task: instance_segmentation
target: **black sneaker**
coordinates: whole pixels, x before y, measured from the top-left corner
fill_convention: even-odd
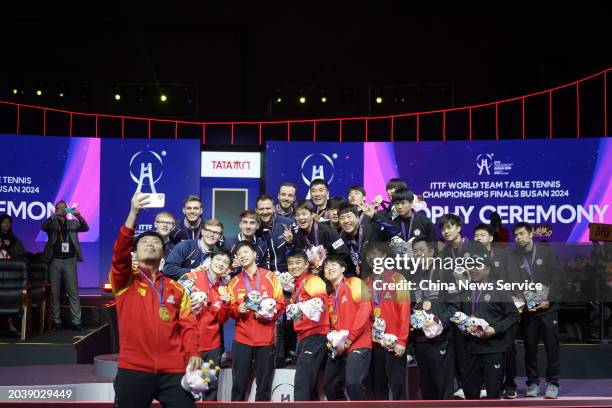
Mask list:
[[[61,328],[61,323],[53,322],[52,327],[52,331],[59,331]]]
[[[515,390],[509,389],[504,389],[502,392],[502,397],[506,399],[513,399],[517,398],[517,393]]]
[[[80,324],[76,324],[74,325],[73,326],[73,330],[78,331],[82,331],[83,329],[82,330],[82,325]]]

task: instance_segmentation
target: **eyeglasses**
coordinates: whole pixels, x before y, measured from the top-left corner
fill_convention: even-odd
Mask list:
[[[222,234],[222,232],[218,231],[216,231],[208,229],[205,228],[204,231],[214,236],[221,236]]]
[[[175,222],[163,221],[156,221],[155,223],[159,225],[166,226],[174,226],[175,224]]]

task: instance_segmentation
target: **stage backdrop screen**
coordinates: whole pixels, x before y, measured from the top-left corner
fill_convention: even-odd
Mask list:
[[[351,160],[333,160],[329,166],[335,174],[351,174],[350,183],[336,183],[325,173],[325,178],[330,181],[331,195],[346,195],[347,184],[364,184],[369,200],[379,193],[386,198],[385,182],[394,177],[402,178],[416,194],[421,195],[428,205],[424,212],[435,222],[446,212],[454,213],[462,217],[466,225],[466,235],[471,236],[473,227],[482,222],[488,223],[489,213],[498,211],[506,227],[522,220],[538,225],[546,240],[560,242],[588,242],[588,226],[589,222],[612,223],[612,187],[610,174],[612,165],[612,144],[606,139],[580,139],[458,142],[338,143],[298,143],[270,143],[267,149],[266,172],[268,193],[275,195],[280,184],[284,181],[298,183],[302,188],[298,196],[304,197],[308,176],[327,164],[308,164],[308,156],[328,156],[334,152],[350,152]],[[362,161],[354,159],[361,156]]]
[[[4,157],[0,164],[0,214],[7,213],[13,218],[13,230],[31,253],[43,251],[48,236],[39,229],[44,220],[54,213],[54,203],[62,199],[79,210],[90,226],[89,232],[79,234],[84,261],[78,265],[79,287],[99,287],[107,278],[114,239],[129,210],[129,201],[139,184],[142,167],[151,169],[151,178],[143,177],[142,191],[151,193],[151,179],[157,193],[165,193],[165,210],[171,211],[180,219],[183,198],[189,194],[199,194],[200,151],[198,141],[182,140],[165,140],[155,141],[143,139],[126,140],[110,139],[26,136],[22,135],[0,135]],[[163,209],[149,209],[144,211],[139,219],[138,229],[142,231],[152,228],[155,214]]]

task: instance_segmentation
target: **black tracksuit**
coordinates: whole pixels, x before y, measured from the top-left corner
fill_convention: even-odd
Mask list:
[[[508,336],[511,329],[519,320],[518,312],[509,293],[498,290],[483,290],[481,291],[471,291],[470,301],[461,303],[461,309],[465,314],[486,320],[489,325],[495,330],[495,334],[488,338],[480,338],[470,334],[465,334],[467,357],[463,371],[462,386],[466,399],[475,399],[479,398],[481,388],[484,383],[488,399],[499,399],[501,395],[501,389],[504,370],[504,354],[508,346]]]
[[[365,248],[372,244],[385,242],[384,234],[382,234],[381,227],[373,223],[368,222],[362,224],[357,227],[358,229],[356,236],[350,237],[344,230],[340,235],[346,246],[349,252],[351,261],[348,265],[347,276],[356,275],[357,265],[359,265],[359,277],[362,279],[366,279],[371,273],[371,268],[367,263],[364,256]]]
[[[345,258],[347,265],[352,263],[350,259],[349,251],[347,247],[337,231],[328,225],[321,223],[317,223],[317,235],[315,238],[315,225],[314,222],[309,233],[297,227],[294,230],[294,239],[291,247],[305,250],[312,246],[322,245],[325,249],[328,255],[339,255]],[[347,277],[352,275],[345,273]]]
[[[520,273],[518,264],[515,257],[510,251],[500,248],[493,248],[489,253],[491,257],[491,274],[489,280],[494,281],[499,279],[505,282],[520,282]],[[519,327],[520,321],[508,331],[508,346],[505,356],[504,375],[503,388],[509,391],[516,391],[517,386],[515,380],[517,368],[516,361],[517,355],[515,341]]]
[[[561,268],[552,250],[544,244],[535,243],[532,251],[527,253],[518,246],[513,253],[520,268],[521,280],[525,279],[548,286],[550,306],[546,309],[541,309],[532,313],[528,311],[526,305],[523,311],[521,323],[521,332],[524,340],[525,354],[525,366],[528,386],[539,383],[539,374],[537,360],[538,339],[542,336],[547,357],[547,363],[546,382],[559,386],[560,365],[559,356],[560,352],[558,318],[559,303],[555,302],[558,298]]]
[[[429,301],[430,309],[426,311],[435,315],[441,320],[444,329],[440,335],[434,338],[427,338],[421,329],[417,329],[412,332],[411,338],[415,346],[416,355],[422,398],[426,400],[439,400],[452,398],[454,383],[454,349],[452,340],[453,336],[452,328],[453,324],[449,318],[460,308],[455,295],[445,290],[424,290],[418,289],[412,292],[413,300],[412,310],[423,310],[423,301]],[[418,270],[414,280],[418,286],[421,280],[449,282],[449,277],[439,270],[426,271]]]
[[[429,242],[436,242],[438,239],[436,229],[430,219],[418,212],[416,214],[413,210],[411,217],[403,218],[402,216],[398,216],[392,219],[380,212],[375,214],[372,221],[382,227],[382,231],[386,239],[389,240],[395,236],[399,236],[406,241],[413,237],[426,237]],[[404,227],[402,231],[402,223]]]

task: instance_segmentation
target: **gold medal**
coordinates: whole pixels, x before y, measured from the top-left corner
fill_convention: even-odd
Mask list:
[[[170,315],[169,311],[165,306],[161,306],[158,311],[159,316],[162,321],[166,322],[170,320]]]
[[[430,310],[432,305],[430,300],[425,300],[423,303],[422,308],[423,306],[423,310],[427,311]]]
[[[379,318],[381,314],[381,308],[379,306],[375,306],[377,307],[374,307],[374,316],[377,318]]]

